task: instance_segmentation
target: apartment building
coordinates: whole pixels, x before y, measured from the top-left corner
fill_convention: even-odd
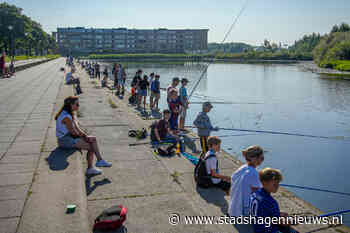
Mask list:
[[[207,50],[208,36],[208,29],[178,29],[174,30],[170,29],[129,29],[125,28],[107,29],[88,28],[80,27],[76,27],[74,28],[57,28],[57,40],[59,47],[59,52],[64,55],[68,53],[182,53],[186,51],[200,51]]]

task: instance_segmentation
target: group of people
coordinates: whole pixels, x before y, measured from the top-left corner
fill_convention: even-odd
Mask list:
[[[159,110],[160,89],[160,80],[159,82],[160,77],[159,75],[152,72],[148,77],[145,73],[142,77],[143,72],[142,70],[138,70],[132,80],[131,85],[131,95],[130,99],[132,99],[132,103],[136,104],[138,108],[140,108],[143,101],[143,110],[146,111],[147,100],[147,96],[149,95],[150,103],[150,109],[153,110]]]
[[[208,188],[215,187],[221,189],[230,196],[228,215],[232,217],[245,216],[252,215],[258,217],[288,217],[287,213],[281,213],[277,201],[270,195],[277,192],[283,176],[279,170],[270,168],[265,168],[258,172],[256,168],[264,162],[264,151],[262,147],[255,145],[247,148],[241,152],[247,162],[234,172],[231,177],[221,173],[219,167],[219,160],[218,153],[221,149],[221,141],[219,137],[210,135],[212,131],[217,131],[220,129],[212,125],[208,114],[214,106],[209,102],[204,102],[202,106],[202,110],[197,116],[193,123],[197,130],[202,150],[199,161],[205,165],[206,177],[209,182]],[[88,168],[86,172],[87,175],[94,175],[102,173],[97,167],[109,167],[113,165],[103,159],[97,143],[96,137],[88,135],[79,125],[75,113],[79,108],[79,102],[78,97],[70,97],[65,99],[63,107],[56,115],[56,134],[59,146],[65,148],[74,148],[87,150]],[[168,155],[179,144],[181,133],[184,128],[184,123],[189,102],[186,87],[188,80],[184,78],[181,81],[181,87],[179,91],[177,89],[181,79],[175,77],[167,89],[167,100],[169,109],[164,109],[162,118],[152,124],[151,137],[151,141],[153,145],[160,145],[164,142],[173,142],[166,148]],[[143,97],[144,105],[144,109],[146,100],[148,88],[151,84],[151,92],[158,95],[152,95],[157,99],[152,99],[151,108],[158,107],[159,96],[160,92],[159,75],[151,74],[149,79],[147,75],[142,76],[142,70],[138,70],[132,82],[133,95],[136,96],[138,106],[140,106]],[[268,232],[279,233],[277,232],[290,233],[296,232],[287,224],[273,224],[255,223],[253,227],[256,233]],[[118,72],[123,69],[119,65],[115,67],[114,72],[118,79]],[[93,159],[94,156],[98,159],[94,167],[93,163]],[[180,122],[177,121],[180,115]]]
[[[6,54],[7,53],[3,52],[0,58],[0,76],[4,78],[10,78],[15,72],[14,61],[14,57],[12,57],[9,67],[6,67]]]
[[[220,171],[217,154],[220,150],[221,142],[220,138],[215,136],[210,136],[212,131],[217,131],[220,129],[212,125],[208,114],[214,106],[209,102],[204,102],[202,106],[202,111],[198,113],[193,123],[197,129],[197,133],[199,137],[202,151],[200,157],[205,164],[206,176],[210,178],[208,187],[215,187],[221,189],[230,196],[228,215],[233,217],[253,215],[259,217],[287,217],[287,213],[281,213],[277,202],[271,195],[271,193],[276,193],[279,187],[279,184],[282,179],[282,174],[278,169],[266,168],[259,172],[255,169],[264,161],[264,149],[257,145],[251,146],[241,152],[247,162],[231,175],[231,177],[223,175]],[[188,82],[187,78],[179,79],[176,76],[166,90],[167,94],[168,109],[163,110],[163,118],[152,125],[151,140],[153,145],[165,142],[174,142],[167,147],[166,152],[168,155],[175,147],[175,143],[178,143],[180,139],[180,132],[184,131],[184,125],[186,114],[189,104],[189,99],[187,93],[186,86]],[[266,226],[263,224],[253,224],[254,231],[257,233],[264,232],[296,232],[287,224]],[[134,79],[138,84],[140,96],[146,97],[145,93],[146,88],[142,88],[143,82],[147,83],[147,76],[144,76],[144,80],[140,79],[142,72],[140,69]],[[176,89],[181,81],[180,90]]]

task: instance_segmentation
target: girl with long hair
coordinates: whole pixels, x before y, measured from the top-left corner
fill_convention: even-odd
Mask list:
[[[89,135],[81,129],[74,113],[79,109],[79,98],[75,96],[69,96],[64,101],[64,105],[56,115],[55,119],[56,121],[56,135],[58,142],[59,147],[66,149],[78,149],[87,150],[87,157],[88,167],[86,173],[88,175],[96,175],[101,174],[101,170],[93,166],[93,159],[94,155],[97,157],[96,167],[110,167],[113,165],[103,159],[99,150],[96,137]]]

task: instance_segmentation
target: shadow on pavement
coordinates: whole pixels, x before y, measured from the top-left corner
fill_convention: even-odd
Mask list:
[[[204,189],[197,186],[196,189],[196,190],[201,197],[209,203],[213,204],[219,207],[224,215],[226,215],[228,211],[228,206],[227,202],[225,198],[225,193],[219,189],[215,188],[212,188]]]
[[[94,183],[95,184],[91,185],[91,176],[86,176],[86,178],[85,183],[87,196],[88,196],[99,186],[100,186],[111,183],[111,181],[107,178],[102,179],[104,180],[98,181],[94,181]]]
[[[59,147],[56,148],[56,149],[52,151],[48,157],[46,159],[51,170],[56,170],[54,171],[62,170],[66,169],[68,167],[69,163],[67,160],[69,156],[70,156],[78,150],[75,149],[67,150]]]
[[[118,229],[112,230],[107,230],[109,231],[105,230],[103,231],[101,230],[93,230],[93,233],[127,233],[128,231],[126,227],[124,226],[119,227]]]

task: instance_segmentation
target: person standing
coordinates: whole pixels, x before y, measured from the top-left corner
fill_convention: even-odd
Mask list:
[[[139,103],[143,102],[142,101],[142,97],[143,99],[144,112],[146,112],[146,103],[147,91],[149,84],[147,75],[144,75],[143,79],[140,81],[139,86],[139,94],[138,99],[139,97]]]
[[[0,69],[1,73],[0,74],[3,76],[5,76],[5,70],[6,58],[6,54],[7,53],[3,52],[1,57],[0,58]]]
[[[97,62],[95,65],[95,78],[99,77],[98,78],[100,81],[100,66]]]
[[[207,113],[210,112],[213,106],[210,102],[204,102],[202,106],[202,112],[199,113],[193,123],[197,128],[198,132],[197,133],[200,138],[200,142],[202,150],[202,154],[205,154],[208,150],[208,145],[207,141],[209,136],[210,136],[211,131],[219,131],[218,127],[213,127]]]
[[[171,112],[171,116],[169,120],[171,130],[176,131],[178,130],[178,117],[180,112],[181,104],[180,100],[179,99],[178,93],[176,89],[170,89],[169,96],[168,104]]]
[[[120,94],[122,90],[123,78],[123,70],[121,64],[118,64],[118,68],[116,72],[117,72],[117,95],[121,95]]]
[[[155,81],[154,79],[151,85],[151,96],[156,99],[153,100],[155,101],[151,103],[151,109],[154,109],[154,106],[156,110],[159,110],[158,106],[160,97],[160,84],[159,80],[160,76],[159,75],[155,75]]]
[[[180,81],[181,80],[177,77],[175,77],[172,79],[172,83],[167,87],[167,100],[169,103],[169,95],[171,90],[174,89],[178,92],[178,91],[177,87]]]
[[[149,86],[150,88],[151,89],[153,81],[154,81],[154,74],[153,71],[150,75],[149,80],[149,84],[150,84]],[[150,89],[150,108],[152,109],[153,103],[152,89],[151,91]]]
[[[180,90],[180,99],[182,106],[180,112],[179,129],[183,131],[184,131],[184,126],[185,122],[186,114],[188,107],[189,103],[188,98],[186,86],[188,82],[189,81],[185,78],[184,77],[181,81],[182,87],[181,85],[179,92]]]

